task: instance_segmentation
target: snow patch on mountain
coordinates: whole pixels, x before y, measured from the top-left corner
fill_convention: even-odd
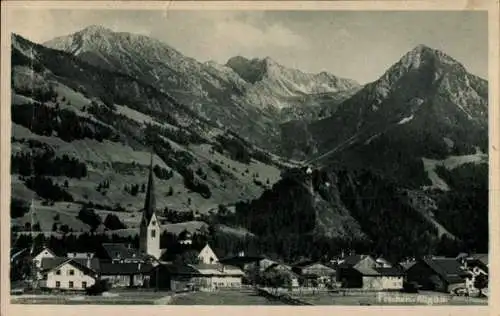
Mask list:
[[[413,114],[407,117],[405,117],[398,122],[397,124],[400,125],[405,124],[411,121],[412,119],[413,121],[414,116]]]

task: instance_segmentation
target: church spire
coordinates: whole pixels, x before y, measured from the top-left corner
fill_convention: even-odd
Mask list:
[[[154,186],[154,182],[153,159],[153,153],[151,153],[151,158],[149,171],[149,175],[147,187],[145,200],[144,207],[144,214],[147,224],[150,220],[152,216],[155,212],[156,206],[155,193]]]

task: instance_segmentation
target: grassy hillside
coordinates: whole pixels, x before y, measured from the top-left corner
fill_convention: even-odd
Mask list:
[[[274,156],[238,138],[232,133],[218,129],[194,114],[170,97],[136,80],[91,66],[66,54],[35,45],[19,38],[14,38],[12,77],[12,199],[22,201],[21,216],[12,219],[16,229],[23,230],[27,221],[46,232],[65,230],[77,232],[89,230],[89,226],[77,218],[79,211],[86,205],[91,208],[104,220],[108,214],[115,214],[127,228],[134,229],[137,225],[144,200],[144,191],[152,151],[156,183],[157,208],[161,211],[166,209],[203,215],[219,206],[257,197],[268,187],[278,180],[283,163]],[[28,208],[32,200],[36,215],[34,221]],[[115,86],[103,89],[113,81]]]

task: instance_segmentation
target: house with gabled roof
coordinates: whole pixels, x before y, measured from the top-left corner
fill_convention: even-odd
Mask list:
[[[126,262],[118,263],[102,262],[100,265],[99,275],[102,280],[107,280],[112,287],[150,287],[150,280],[151,272],[153,269],[153,265],[149,263],[139,262]]]
[[[408,282],[416,282],[423,290],[432,290],[450,293],[455,289],[461,287],[465,288],[465,279],[470,275],[456,259],[457,258],[439,257],[426,257],[417,259],[416,263],[406,271]]]
[[[107,261],[113,263],[135,263],[144,262],[146,259],[145,255],[137,249],[133,248],[130,244],[120,243],[102,243],[102,250],[100,256],[102,261]]]
[[[333,268],[316,261],[310,260],[304,260],[296,263],[292,266],[292,270],[299,275],[301,285],[308,287],[312,286],[316,287],[321,287],[330,286],[334,284],[336,280],[336,270]]]
[[[219,260],[217,256],[213,250],[209,245],[210,244],[206,244],[200,251],[198,255],[198,259],[200,263],[207,264],[215,264],[219,262]]]
[[[274,262],[266,268],[261,272],[261,279],[266,280],[264,279],[269,279],[276,275],[281,275],[286,279],[288,284],[292,287],[299,287],[299,275],[295,272],[293,270],[291,266],[281,262]]]
[[[204,263],[192,264],[172,263],[174,264],[161,264],[154,267],[151,273],[151,287],[156,287],[173,291],[179,291],[189,287],[204,290],[213,290],[219,288],[241,288],[242,284],[242,280],[245,274],[239,267],[219,263],[211,264]]]
[[[44,246],[43,248],[38,251],[37,250],[37,254],[33,256],[32,261],[36,268],[40,268],[42,259],[47,258],[52,258],[57,257],[57,256],[54,251],[53,251],[47,247]]]
[[[83,290],[95,284],[98,274],[91,262],[87,259],[79,260],[71,258],[53,257],[55,258],[43,258],[41,261],[41,267],[40,272],[41,276],[39,280],[39,287],[54,290]]]
[[[404,274],[403,270],[393,266],[389,266],[387,261],[378,261],[369,255],[356,254],[346,257],[337,267],[337,279],[343,288],[360,288],[368,290],[399,290],[403,288]]]
[[[194,284],[203,289],[232,288],[241,288],[242,284],[242,280],[245,274],[241,269],[235,266],[221,264],[219,263],[212,264],[202,263],[191,265],[191,266],[200,273],[193,280]]]

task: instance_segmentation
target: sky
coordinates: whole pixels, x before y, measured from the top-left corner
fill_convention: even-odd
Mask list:
[[[188,56],[193,57],[202,62],[210,60],[223,64],[231,57],[239,55],[249,58],[260,58],[269,57],[286,66],[314,73],[326,71],[338,76],[353,79],[363,84],[375,80],[407,52],[419,44],[423,44],[441,50],[461,62],[472,73],[487,79],[488,63],[488,44],[487,13],[478,11],[409,11],[405,12],[389,11],[200,11],[164,10],[160,11],[128,10],[108,10],[16,9],[7,19],[12,31],[35,42],[42,43],[55,37],[73,33],[91,25],[99,25],[118,31],[144,34],[161,40]]]

